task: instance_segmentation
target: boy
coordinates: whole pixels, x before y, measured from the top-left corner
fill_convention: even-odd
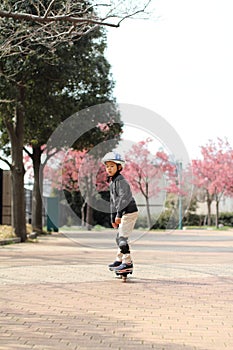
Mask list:
[[[125,164],[125,160],[119,154],[111,152],[111,153],[106,154],[102,161],[104,163],[110,184],[110,204],[111,220],[113,228],[118,228],[118,232],[116,240],[118,248],[116,259],[113,263],[109,265],[110,270],[113,270],[119,273],[129,272],[133,272],[133,264],[130,253],[130,249],[128,243],[129,236],[133,229],[138,216],[138,208],[132,194],[128,181],[120,174]]]

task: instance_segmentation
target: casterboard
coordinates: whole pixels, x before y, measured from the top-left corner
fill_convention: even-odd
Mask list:
[[[129,272],[126,272],[120,273],[110,269],[110,271],[116,272],[115,273],[115,275],[121,279],[123,280],[121,281],[125,283],[127,280],[127,278],[128,274],[132,274],[133,272],[133,270]]]

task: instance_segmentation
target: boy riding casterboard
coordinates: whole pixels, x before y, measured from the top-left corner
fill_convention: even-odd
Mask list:
[[[132,274],[133,270],[133,264],[128,243],[128,239],[134,228],[134,226],[138,216],[138,209],[129,184],[127,180],[121,174],[126,161],[117,153],[112,152],[107,154],[106,154],[102,161],[104,163],[108,177],[108,179],[110,190],[110,208],[112,227],[118,229],[116,240],[118,247],[116,259],[113,263],[109,265],[109,269],[115,272],[117,276],[122,276],[124,282],[125,282],[128,274]]]

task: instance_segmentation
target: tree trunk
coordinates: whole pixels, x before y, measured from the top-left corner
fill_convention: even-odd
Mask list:
[[[207,225],[210,226],[211,226],[211,205],[212,201],[209,197],[208,195],[207,202],[207,214],[208,212],[207,221]]]
[[[87,229],[90,230],[92,229],[93,219],[93,210],[91,206],[89,200],[87,203],[86,221]]]
[[[145,197],[146,201],[147,218],[147,220],[148,228],[151,229],[152,225],[151,215],[150,213],[149,198],[147,197]]]
[[[84,201],[82,205],[81,212],[81,223],[82,227],[85,227],[85,211],[86,201]]]
[[[92,202],[93,186],[92,173],[89,178],[88,177],[86,182],[87,194],[87,206],[86,219],[87,229],[90,230],[92,229],[93,223],[93,213]]]
[[[11,172],[12,194],[12,206],[13,220],[12,225],[14,229],[16,236],[21,238],[21,242],[25,242],[27,238],[26,228],[25,209],[25,204],[24,181],[24,170],[22,164],[21,165],[20,169],[18,166],[12,167]]]
[[[215,220],[216,228],[218,228],[219,220],[219,200],[216,200],[216,216]]]
[[[33,147],[33,153],[32,157],[34,174],[34,181],[32,197],[32,225],[33,231],[40,233],[43,231],[42,212],[43,205],[42,201],[43,185],[43,181],[42,172],[40,175],[41,156],[42,152],[40,147]]]
[[[8,133],[10,138],[11,144],[11,156],[12,160],[11,169],[12,196],[12,206],[13,220],[12,225],[14,229],[16,236],[21,238],[21,242],[25,242],[27,238],[26,227],[25,203],[24,182],[24,177],[25,171],[23,163],[23,152],[24,130],[24,110],[23,106],[24,98],[24,87],[20,86],[19,89],[19,102],[16,108],[15,119],[14,124],[8,120],[5,120],[6,125]]]

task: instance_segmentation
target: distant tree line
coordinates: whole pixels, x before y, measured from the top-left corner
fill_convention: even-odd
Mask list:
[[[170,156],[163,151],[158,151],[153,155],[149,150],[150,138],[145,141],[135,143],[125,155],[127,162],[122,173],[129,181],[135,194],[140,193],[144,200],[146,211],[146,223],[140,217],[136,226],[151,228],[177,228],[179,219],[178,214],[179,199],[182,199],[182,215],[183,225],[213,225],[213,219],[210,206],[210,199],[216,202],[215,226],[219,228],[219,223],[224,224],[228,223],[232,224],[232,219],[229,215],[219,214],[219,202],[223,196],[233,197],[233,191],[232,181],[233,175],[233,151],[227,140],[208,141],[210,142],[201,148],[202,152],[202,159],[192,160],[182,172],[182,177],[177,171],[177,164],[170,160]],[[100,198],[109,201],[108,185],[106,181],[106,174],[100,161],[89,155],[87,151],[70,150],[66,154],[65,160],[61,165],[62,169],[62,177],[57,176],[61,167],[56,170],[47,168],[48,179],[53,182],[54,189],[65,191],[67,200],[75,212],[82,220],[83,227],[91,228],[94,224],[100,224],[109,228],[109,214],[96,210],[96,204]],[[151,215],[151,199],[158,196],[161,191],[166,191],[167,195],[163,210],[155,220]],[[196,211],[200,202],[205,202],[207,207],[207,217],[203,215],[197,215]]]

